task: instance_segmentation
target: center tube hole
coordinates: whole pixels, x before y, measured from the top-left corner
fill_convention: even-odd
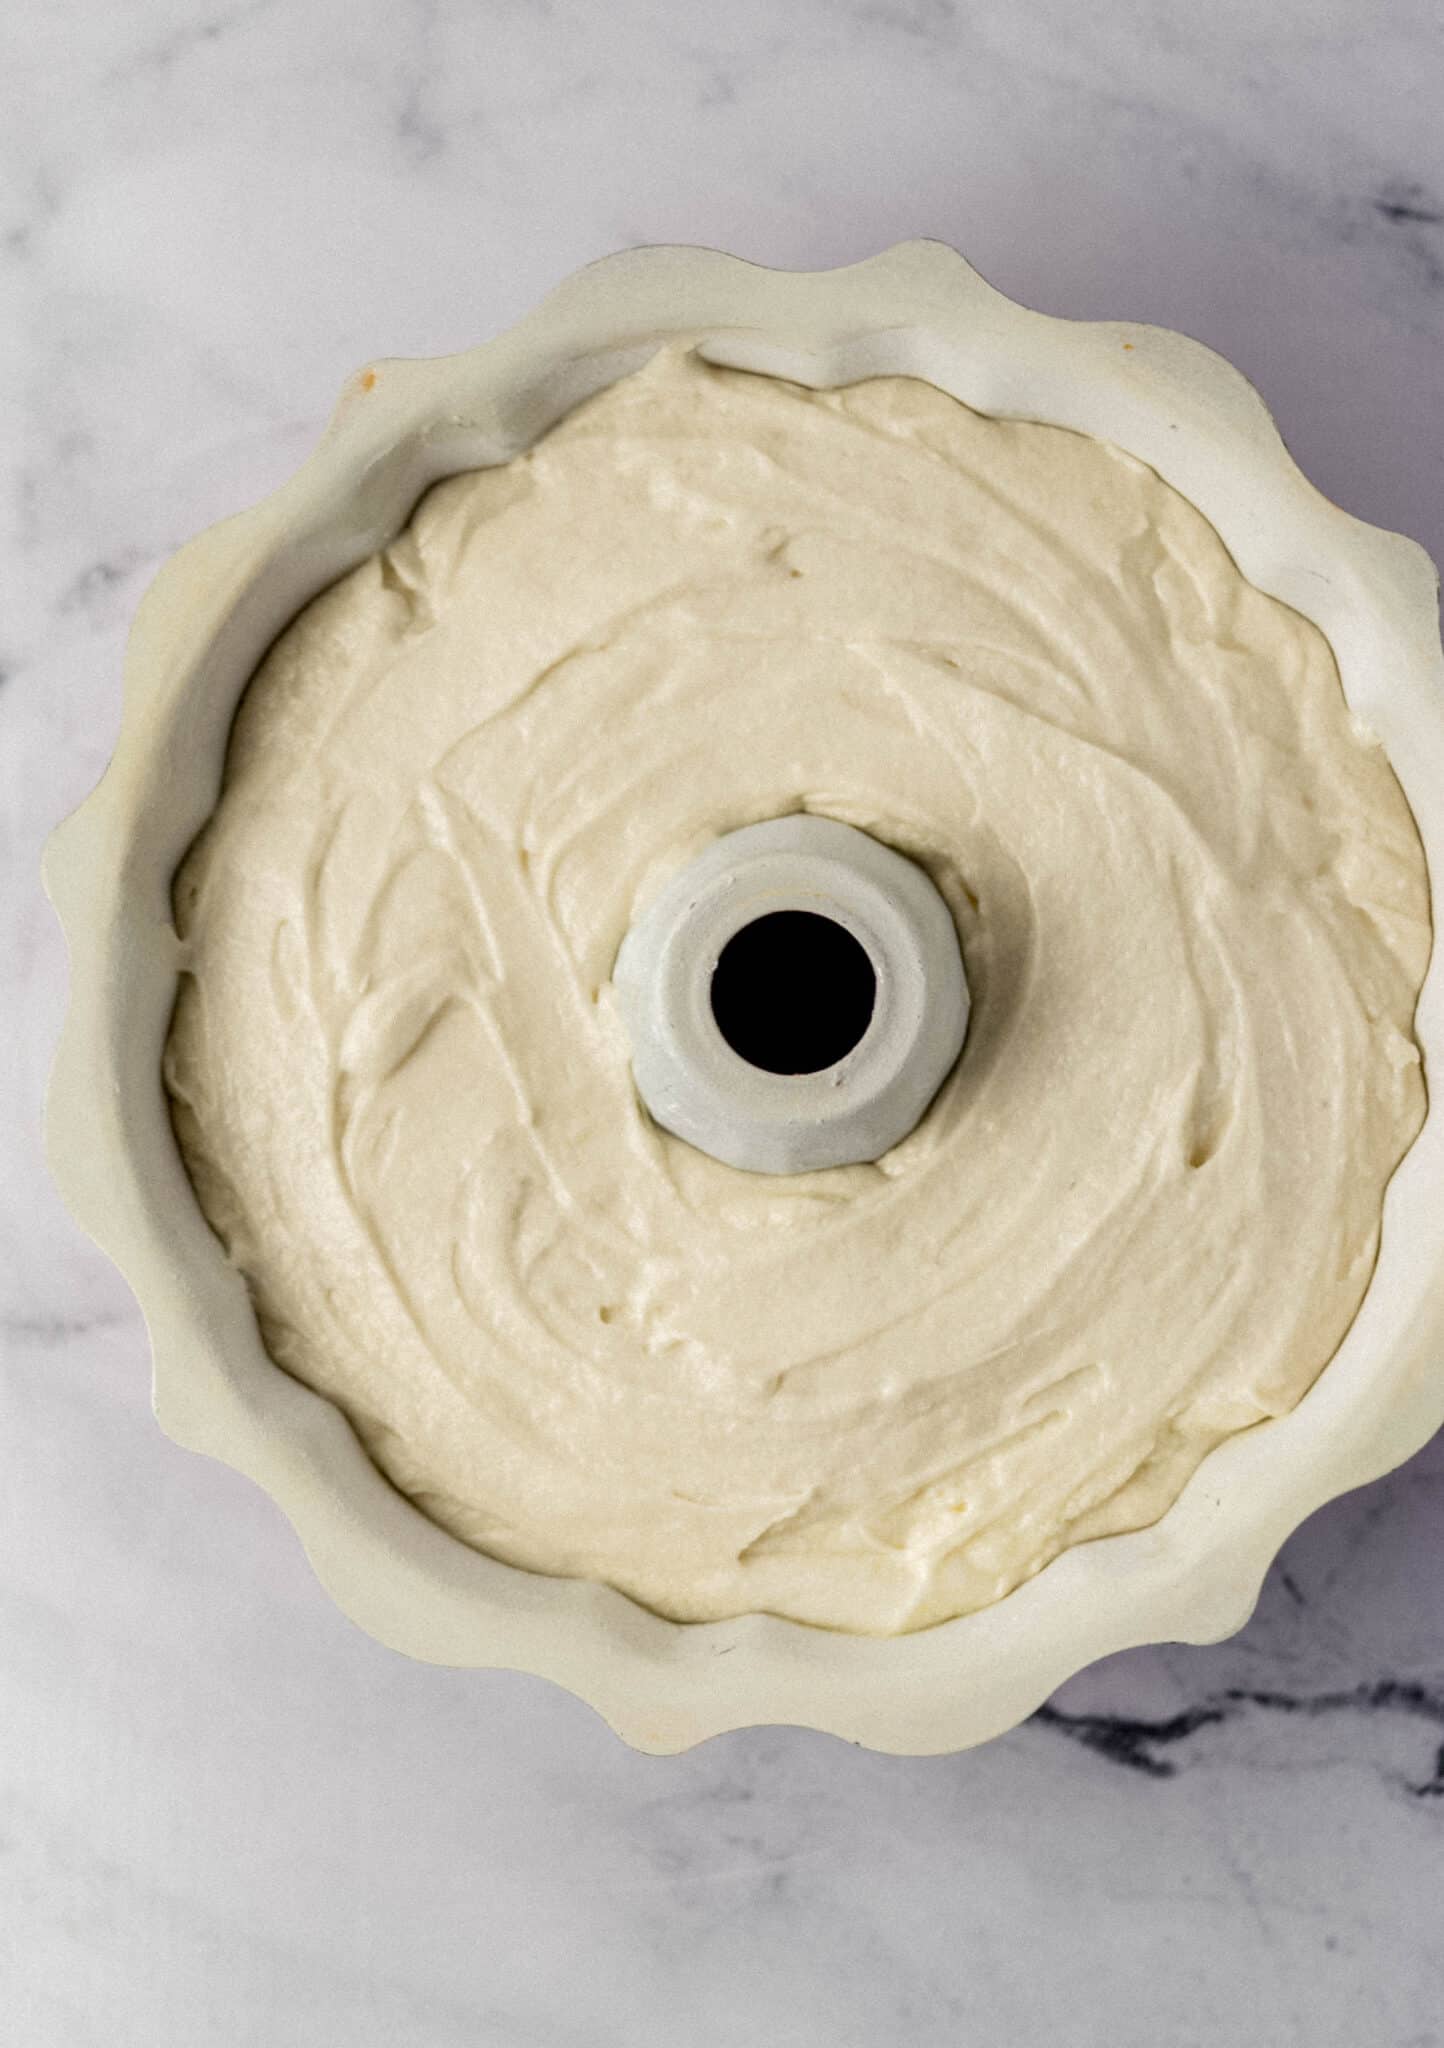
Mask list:
[[[765,915],[740,929],[723,948],[711,981],[711,1006],[718,1028],[731,1049],[751,1065],[775,1074],[811,1074],[834,1065],[859,1043],[868,1029],[876,999],[876,975],[865,948],[844,927],[822,914],[787,909]]]

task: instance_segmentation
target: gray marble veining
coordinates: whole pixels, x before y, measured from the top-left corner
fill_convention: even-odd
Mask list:
[[[457,349],[503,326],[577,263],[631,241],[696,240],[776,264],[836,264],[917,232],[954,240],[1005,290],[1056,312],[1160,320],[1211,341],[1258,381],[1307,472],[1339,501],[1444,553],[1444,25],[1433,0],[1066,6],[1059,0],[738,0],[726,10],[654,0],[307,0],[139,0],[133,7],[16,9],[0,34],[0,551],[0,916],[8,1029],[0,1040],[0,1728],[0,1983],[15,2048],[370,2048],[654,2048],[949,2048],[961,2043],[1438,2048],[1444,2014],[1444,1445],[1317,1516],[1287,1547],[1251,1626],[1225,1645],[1130,1652],[1079,1676],[1025,1728],[969,1757],[892,1761],[792,1730],[753,1731],[668,1762],[631,1756],[583,1707],[531,1679],[413,1667],[357,1635],[320,1594],[277,1512],[238,1477],[169,1447],[148,1417],[144,1330],[122,1283],[68,1223],[43,1171],[36,1124],[64,989],[63,946],[35,882],[42,838],[99,774],[114,738],[126,620],[158,560],[194,530],[279,483],[314,439],[345,373],[367,357]]]

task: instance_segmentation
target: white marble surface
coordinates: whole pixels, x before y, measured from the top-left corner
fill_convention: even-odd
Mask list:
[[[56,1],[6,12],[0,35],[0,220],[4,606],[0,608],[0,893],[5,1001],[0,1162],[0,2032],[16,2048],[491,2048],[953,2048],[953,2044],[1430,2048],[1444,2038],[1439,1926],[1444,1867],[1444,1446],[1318,1517],[1289,1545],[1253,1624],[1229,1645],[1120,1656],[1074,1682],[1034,1724],[972,1756],[899,1763],[797,1731],[754,1731],[669,1762],[629,1755],[585,1709],[534,1680],[412,1667],[356,1634],[317,1591],[279,1514],[241,1479],[168,1446],[148,1417],[145,1333],[123,1285],[66,1220],[42,1170],[36,1119],[65,984],[61,943],[34,879],[40,841],[104,765],[116,726],[125,619],[158,559],[197,527],[278,483],[313,439],[344,373],[369,355],[455,350],[499,328],[575,264],[632,241],[699,240],[780,265],[835,264],[920,231],[955,241],[1005,290],[1055,311],[1161,320],[1215,343],[1260,382],[1304,466],[1350,508],[1444,550],[1444,25],[1435,0],[1212,1],[735,0],[726,8],[653,0]]]

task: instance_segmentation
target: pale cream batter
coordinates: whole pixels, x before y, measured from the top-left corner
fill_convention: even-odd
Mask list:
[[[428,1515],[490,1554],[539,1571],[600,1579],[681,1620],[764,1610],[867,1634],[908,1630],[993,1602],[1071,1543],[1155,1520],[1214,1443],[1296,1403],[1340,1343],[1371,1275],[1384,1185],[1421,1123],[1425,1097],[1410,1017],[1430,945],[1424,856],[1382,751],[1349,718],[1330,650],[1314,626],[1246,583],[1203,517],[1139,461],[1067,430],[986,419],[923,383],[889,377],[824,394],[713,367],[676,346],[577,411],[521,460],[434,488],[399,541],[319,597],[278,641],[242,702],[220,805],[176,879],[186,970],[165,1063],[177,1129],[205,1211],[247,1280],[273,1357],[342,1405],[377,1464]],[[975,1008],[965,1053],[917,1130],[878,1163],[780,1179],[731,1170],[656,1128],[637,1102],[609,976],[622,934],[660,880],[722,831],[801,808],[858,824],[922,862],[957,916]]]

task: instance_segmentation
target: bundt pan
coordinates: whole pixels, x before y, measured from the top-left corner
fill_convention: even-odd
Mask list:
[[[583,399],[641,365],[669,335],[692,334],[709,360],[825,388],[888,372],[923,378],[984,413],[1061,425],[1113,442],[1155,469],[1214,523],[1246,577],[1316,623],[1333,647],[1351,708],[1381,739],[1418,821],[1436,902],[1444,901],[1444,683],[1433,567],[1415,543],[1352,519],[1306,482],[1243,376],[1199,344],[1162,329],[1053,319],[1009,302],[945,245],[919,240],[834,272],[776,273],[700,247],[643,248],[605,258],[571,277],[515,328],[474,350],[434,361],[380,361],[352,377],[318,449],[274,496],[196,538],[164,567],[139,609],[127,657],[122,732],[103,782],[51,840],[45,876],[71,947],[72,994],[50,1091],[48,1141],[53,1171],[76,1217],[121,1269],[141,1302],[153,1347],[156,1414],[175,1441],[224,1461],[265,1488],[291,1519],[320,1578],[344,1612],[382,1641],[421,1660],[539,1673],[588,1701],[629,1744],[665,1754],[750,1723],[805,1724],[887,1752],[932,1753],[968,1747],[1012,1727],[1090,1660],[1150,1640],[1214,1641],[1243,1625],[1278,1546],[1314,1508],[1407,1459],[1444,1421],[1444,1108],[1438,1099],[1388,1189],[1376,1273],[1347,1339],[1297,1408],[1222,1442],[1155,1526],[1074,1546],[994,1606],[916,1633],[883,1640],[828,1632],[763,1615],[692,1626],[665,1621],[604,1585],[536,1576],[481,1556],[430,1522],[379,1475],[338,1410],[276,1366],[263,1350],[244,1284],[206,1224],[181,1164],[159,1076],[178,972],[170,880],[218,795],[228,731],[241,691],[272,639],[314,594],[396,535],[424,490],[443,475],[509,460]],[[1436,951],[1416,1015],[1428,1078],[1444,1069],[1444,968]]]

